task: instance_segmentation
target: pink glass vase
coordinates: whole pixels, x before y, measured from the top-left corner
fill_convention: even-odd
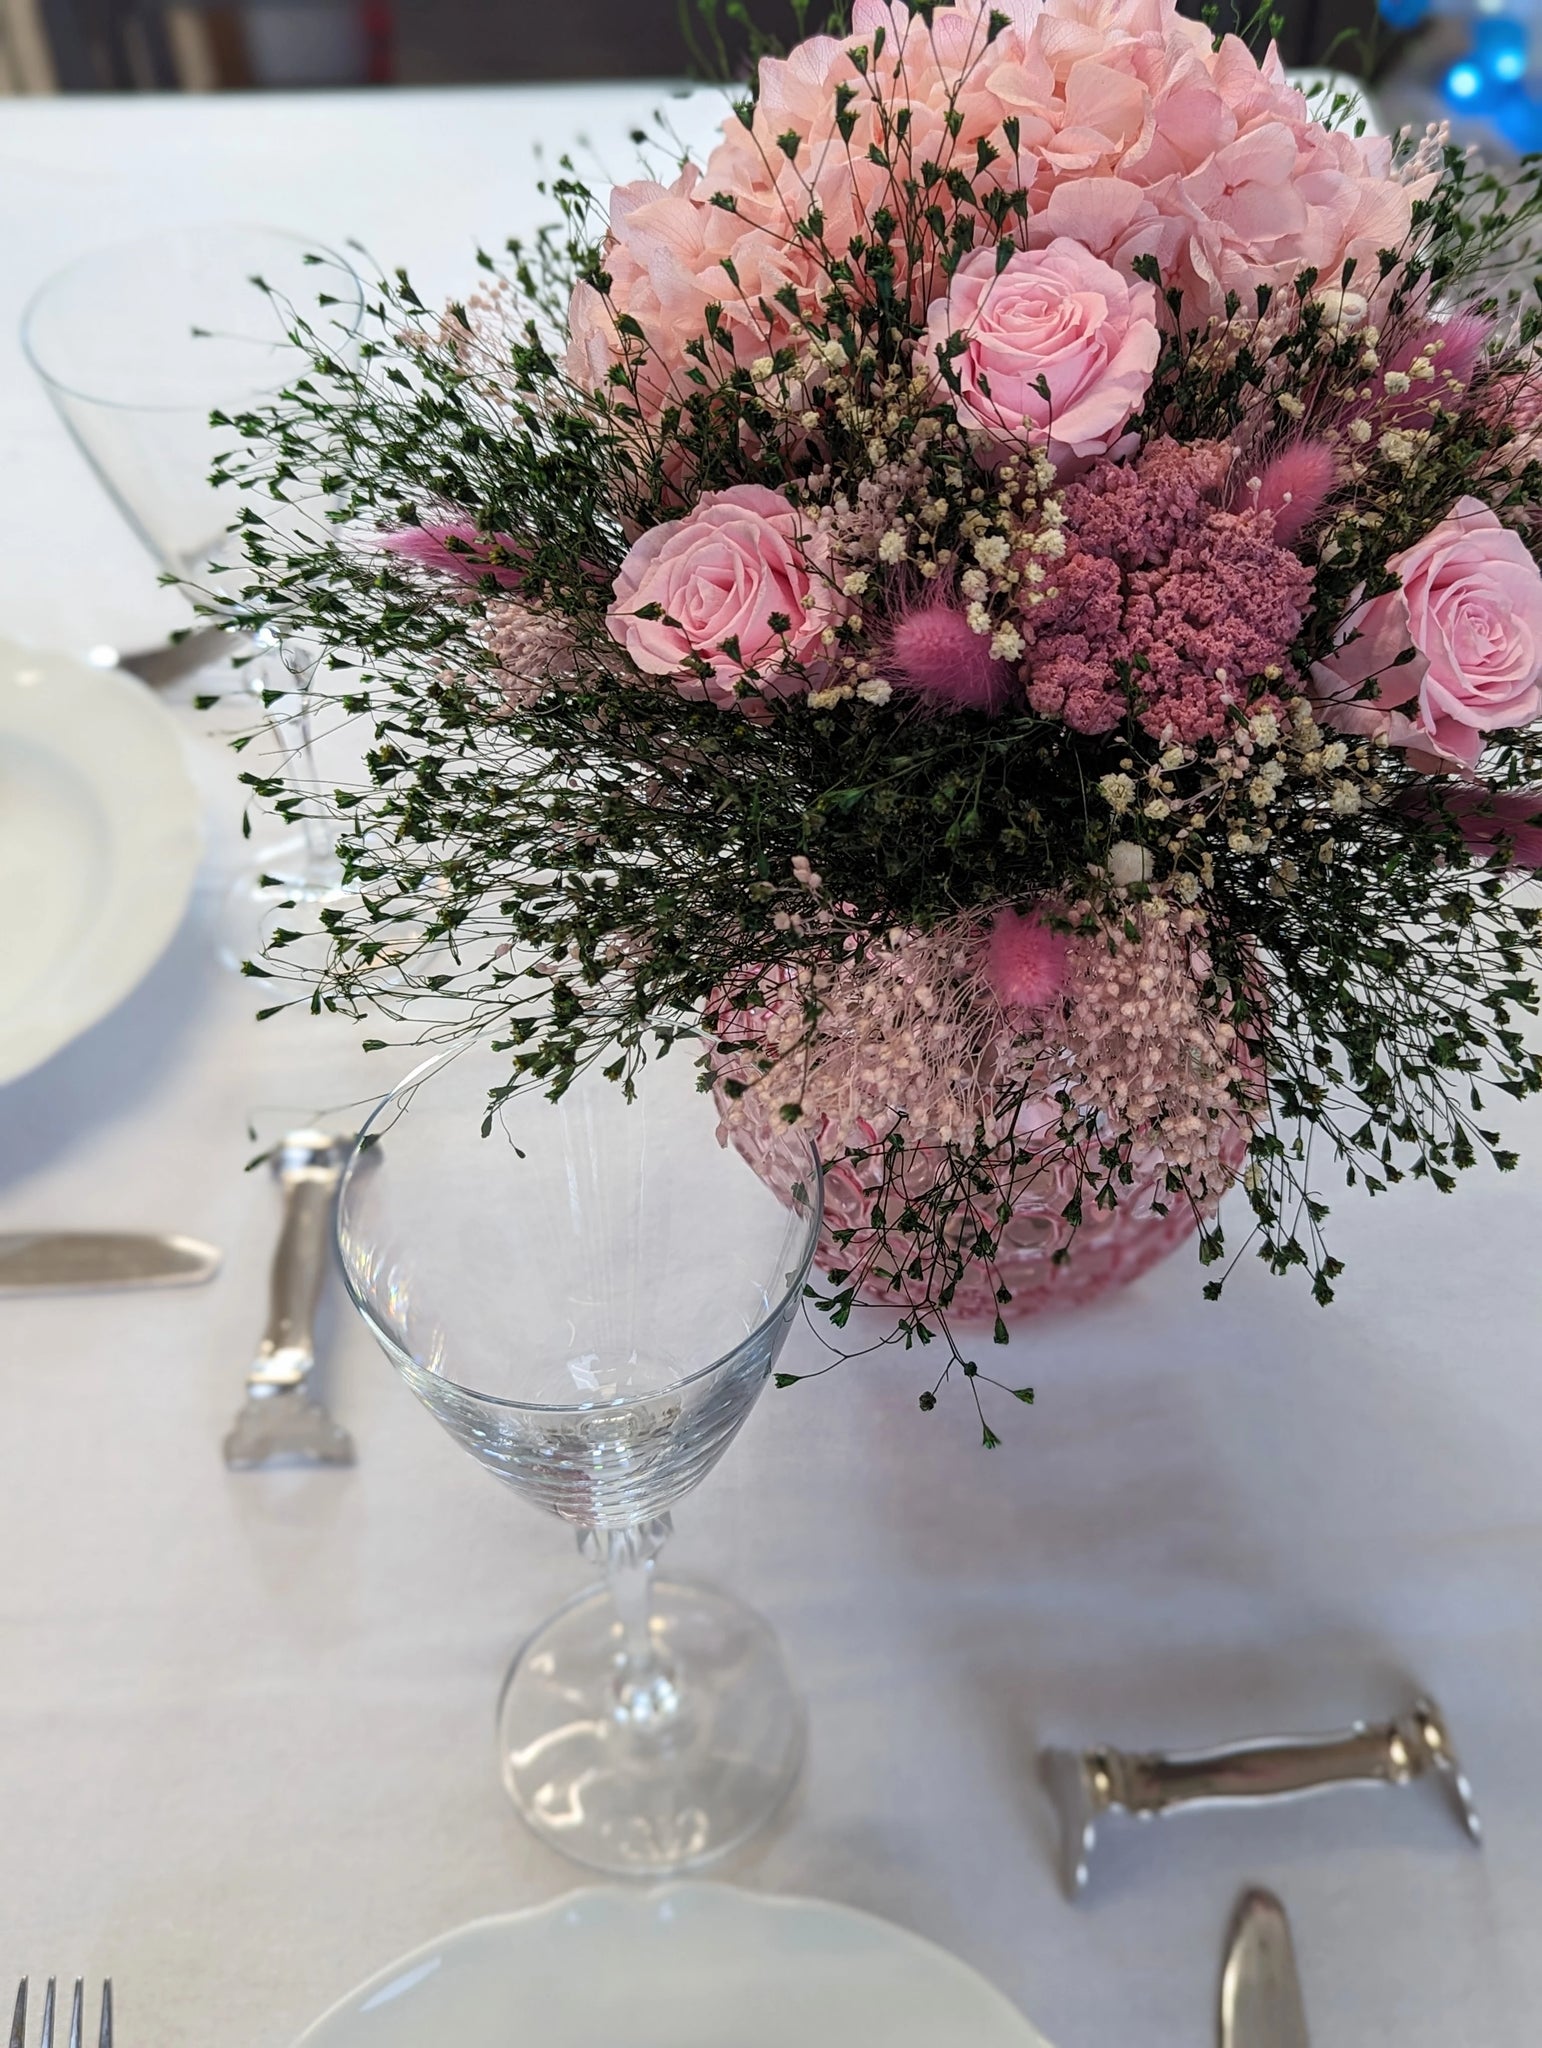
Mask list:
[[[1033,1178],[1031,1191],[1017,1200],[994,1259],[971,1261],[959,1281],[948,1313],[957,1320],[1018,1319],[1046,1310],[1080,1306],[1133,1281],[1197,1232],[1199,1218],[1189,1200],[1166,1191],[1164,1161],[1155,1150],[1136,1157],[1132,1182],[1120,1188],[1117,1206],[1106,1210],[1085,1202],[1082,1223],[1073,1227],[1063,1214],[1077,1192],[1075,1173],[1058,1146],[1056,1164]],[[878,1240],[869,1222],[884,1173],[877,1156],[869,1160],[826,1161],[824,1226],[816,1261],[822,1270],[854,1270]],[[718,1094],[727,1140],[763,1178],[786,1185],[788,1127],[748,1112],[745,1097],[730,1106]],[[886,1306],[920,1305],[929,1294],[925,1283],[873,1281],[859,1289],[861,1299]],[[926,1247],[889,1225],[881,1258],[885,1272],[902,1272]],[[1240,1125],[1227,1147],[1225,1163],[1233,1175],[1242,1168],[1250,1134]],[[1213,1214],[1219,1197],[1205,1205],[1203,1214]],[[844,1244],[833,1233],[855,1232]],[[1010,1301],[998,1301],[1001,1288],[1009,1289]]]

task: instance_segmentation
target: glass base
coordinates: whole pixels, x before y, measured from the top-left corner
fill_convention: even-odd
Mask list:
[[[621,1625],[609,1593],[602,1588],[567,1605],[526,1644],[509,1671],[499,1704],[498,1731],[503,1782],[529,1827],[551,1846],[581,1863],[613,1875],[651,1877],[696,1867],[739,1846],[769,1820],[794,1784],[803,1758],[804,1714],[771,1628],[753,1610],[709,1586],[664,1578],[653,1584],[649,1627],[657,1668],[645,1685],[629,1679]]]
[[[330,850],[316,851],[302,835],[296,835],[265,850],[232,884],[227,894],[217,949],[223,965],[239,973],[247,960],[259,961],[277,929],[296,933],[277,956],[286,967],[312,975],[321,971],[332,945],[321,919],[322,910],[355,907],[358,893],[344,886],[340,865]]]

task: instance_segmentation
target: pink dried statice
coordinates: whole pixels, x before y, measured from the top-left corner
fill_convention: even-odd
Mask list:
[[[1028,649],[1022,672],[1032,708],[1089,735],[1110,731],[1131,711],[1153,739],[1186,744],[1223,738],[1233,721],[1233,706],[1261,703],[1260,678],[1275,686],[1295,681],[1288,657],[1310,598],[1314,572],[1277,542],[1270,510],[1224,510],[1218,501],[1233,458],[1225,444],[1154,442],[1136,466],[1107,465],[1067,489],[1063,499],[1065,551],[1019,616]]]
[[[1135,464],[1104,463],[1064,492],[1068,544],[1074,537],[1080,551],[1134,568],[1160,565],[1214,510],[1230,474],[1235,455],[1225,442],[1180,443],[1169,439],[1151,440]]]
[[[567,627],[553,616],[513,599],[489,604],[478,634],[497,662],[499,687],[510,710],[524,710],[533,705],[571,672],[575,646]]]

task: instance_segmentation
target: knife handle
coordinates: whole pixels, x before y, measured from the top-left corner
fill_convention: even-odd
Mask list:
[[[301,1386],[312,1369],[315,1359],[314,1318],[331,1250],[331,1218],[346,1149],[330,1139],[323,1148],[304,1149],[291,1139],[282,1147],[274,1165],[284,1196],[283,1220],[271,1272],[268,1322],[247,1382],[250,1390],[276,1392]]]

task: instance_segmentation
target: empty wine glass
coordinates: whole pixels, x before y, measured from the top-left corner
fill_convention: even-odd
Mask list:
[[[803,1714],[771,1630],[758,1615],[716,1588],[652,1574],[674,1503],[700,1483],[738,1432],[769,1377],[799,1303],[819,1234],[821,1165],[811,1144],[797,1181],[775,1192],[716,1139],[711,1108],[695,1088],[695,1066],[679,1053],[646,1066],[630,1104],[617,1084],[586,1073],[558,1103],[522,1092],[488,1115],[489,1091],[508,1077],[507,1058],[478,1049],[437,1055],[388,1096],[366,1126],[342,1184],[337,1221],[344,1271],[357,1308],[410,1387],[452,1436],[502,1481],[578,1530],[582,1552],[605,1567],[608,1585],[577,1598],[542,1627],[514,1660],[500,1699],[498,1725],[503,1781],[530,1827],[573,1858],[612,1873],[654,1874],[696,1865],[744,1841],[779,1805],[801,1762]]]
[[[206,601],[235,603],[245,575],[239,543],[229,532],[237,510],[233,495],[210,482],[217,454],[236,437],[211,423],[211,413],[235,416],[273,396],[309,362],[288,338],[292,312],[303,315],[345,355],[364,316],[363,286],[347,261],[306,237],[255,224],[212,223],[183,227],[100,250],[72,263],[41,285],[22,315],[22,345],[61,420],[124,518],[165,573],[197,588]],[[300,902],[319,909],[340,900],[341,872],[331,837],[313,820],[260,853],[234,891],[223,950],[233,964],[260,947],[265,921]],[[270,715],[285,777],[301,790],[317,786],[306,694],[316,651],[290,642],[259,646],[246,672],[265,693],[282,692]],[[276,500],[264,501],[264,518],[281,525],[310,515]],[[211,663],[229,653],[225,635],[198,635]]]

